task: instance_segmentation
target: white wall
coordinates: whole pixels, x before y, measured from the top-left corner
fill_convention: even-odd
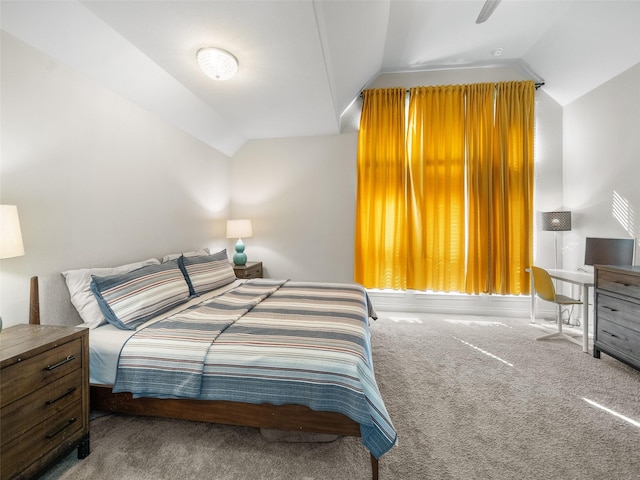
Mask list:
[[[247,142],[234,156],[231,169],[232,199],[232,217],[237,218],[251,218],[255,236],[244,240],[249,261],[262,261],[267,275],[273,278],[288,278],[298,280],[353,282],[353,262],[356,184],[356,160],[357,134],[256,140]]]
[[[640,236],[640,64],[632,68],[609,81],[568,105],[564,109],[564,205],[573,212],[573,230],[566,233],[566,267],[573,269],[583,266],[585,236],[627,238]],[[636,264],[640,264],[640,251],[636,248]]]
[[[542,212],[564,210],[562,193],[563,183],[563,130],[562,126],[563,118],[562,107],[550,97],[541,89],[536,94],[536,102],[535,109],[536,117],[534,183],[534,206],[535,210],[534,225],[534,264],[542,267],[551,268],[556,268],[556,233],[542,230]],[[559,233],[557,237],[557,268],[563,268],[562,258],[563,233]]]
[[[34,275],[52,273],[72,268],[115,265],[195,248],[225,246],[224,224],[228,211],[230,158],[161,121],[156,117],[4,33],[2,44],[0,203],[18,205],[26,254],[22,257],[0,260],[0,312],[5,326],[28,321],[29,278]]]

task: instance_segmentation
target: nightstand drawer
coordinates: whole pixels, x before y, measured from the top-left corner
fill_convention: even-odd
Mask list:
[[[247,269],[244,278],[248,279],[253,278],[262,278],[263,276],[262,267],[261,263],[260,265]]]
[[[31,464],[37,459],[43,457],[53,450],[59,448],[74,437],[77,439],[77,434],[83,429],[82,412],[82,402],[77,401],[64,410],[27,431],[6,445],[2,445],[2,478],[11,478]]]
[[[244,279],[263,278],[263,271],[262,262],[248,262],[246,265],[240,266],[235,265],[233,266],[235,274],[238,279]]]
[[[2,383],[3,387],[0,393],[0,406],[4,406],[27,394],[63,377],[73,371],[82,368],[82,339],[76,339],[63,344],[37,355],[2,369]]]
[[[3,447],[7,443],[44,420],[59,413],[70,405],[82,399],[82,370],[76,370],[68,375],[28,395],[21,402],[13,402],[1,410],[0,424],[2,427],[0,431],[1,443]]]

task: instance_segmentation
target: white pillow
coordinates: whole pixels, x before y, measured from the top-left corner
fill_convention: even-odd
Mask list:
[[[155,258],[116,267],[95,268],[72,270],[62,272],[69,291],[72,303],[87,327],[94,328],[107,323],[105,318],[90,287],[92,278],[92,275],[101,276],[105,276],[126,273],[148,265],[156,264],[160,264],[159,260]]]
[[[191,257],[196,256],[209,255],[210,253],[209,249],[207,248],[203,248],[203,249],[196,251],[188,252],[184,253],[170,254],[163,257],[162,263],[166,263],[168,261],[179,258],[180,256]]]

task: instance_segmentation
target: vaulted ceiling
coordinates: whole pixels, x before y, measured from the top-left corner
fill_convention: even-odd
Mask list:
[[[217,1],[163,0],[61,1],[1,0],[2,30],[96,81],[230,156],[248,139],[333,134],[340,132],[341,116],[365,86],[383,73],[510,65],[545,83],[543,90],[563,106],[640,62],[640,0],[536,0],[503,0],[488,20],[478,25],[475,21],[485,1],[433,0],[303,0]],[[217,46],[230,51],[239,59],[239,71],[230,81],[216,82],[203,75],[195,60],[195,51],[204,46]]]

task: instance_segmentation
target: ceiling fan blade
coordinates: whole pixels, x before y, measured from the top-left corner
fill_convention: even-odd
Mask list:
[[[477,24],[484,23],[490,17],[501,1],[502,0],[486,0],[481,11],[478,16],[475,23]]]

